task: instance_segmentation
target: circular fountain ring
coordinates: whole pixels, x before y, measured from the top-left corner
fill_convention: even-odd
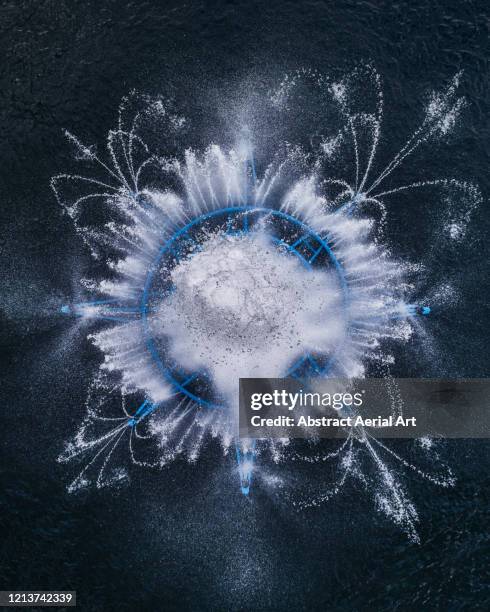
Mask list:
[[[199,216],[173,234],[160,249],[148,272],[140,304],[140,309],[147,347],[158,368],[164,377],[174,388],[199,404],[208,408],[223,407],[210,397],[210,384],[205,372],[190,373],[181,370],[178,364],[163,361],[162,356],[162,349],[158,346],[151,329],[148,316],[152,309],[152,304],[155,299],[160,299],[173,290],[169,272],[179,261],[191,255],[198,247],[199,241],[195,238],[220,229],[230,235],[236,235],[248,232],[260,222],[268,223],[267,231],[274,242],[299,258],[305,268],[333,266],[336,272],[342,292],[344,308],[347,304],[348,290],[343,268],[328,243],[328,237],[322,238],[303,222],[288,214],[278,210],[248,206],[222,208]],[[306,355],[293,364],[285,376],[305,376],[326,375],[334,359],[335,352],[327,357]]]

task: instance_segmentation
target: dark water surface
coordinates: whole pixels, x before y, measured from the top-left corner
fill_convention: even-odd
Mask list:
[[[196,466],[180,462],[163,472],[133,470],[131,487],[69,496],[65,488],[72,472],[55,459],[84,413],[83,403],[97,355],[80,330],[53,313],[74,291],[73,281],[88,268],[88,255],[48,189],[51,175],[71,169],[62,127],[101,147],[122,96],[133,90],[172,97],[177,107],[193,121],[202,140],[227,128],[222,109],[241,91],[250,92],[296,68],[307,67],[341,74],[361,60],[372,61],[383,78],[387,112],[385,138],[388,151],[401,144],[420,117],[422,101],[428,90],[442,87],[460,68],[464,70],[461,88],[469,103],[455,139],[446,150],[430,151],[400,177],[400,184],[422,175],[464,177],[477,181],[486,199],[489,185],[488,3],[484,1],[344,2],[224,2],[10,1],[0,2],[1,285],[2,411],[0,542],[0,589],[74,589],[82,610],[489,610],[489,447],[486,441],[451,442],[445,451],[459,481],[455,489],[443,490],[411,477],[405,479],[419,511],[421,544],[416,545],[372,508],[372,501],[352,485],[333,503],[300,514],[275,499],[258,483],[250,500],[239,494],[231,458],[223,459],[218,448],[210,447]],[[461,251],[441,259],[435,253],[438,280],[446,277],[457,285],[462,300],[430,321],[438,350],[437,364],[415,360],[400,363],[398,375],[488,376],[488,209],[484,205],[475,215]],[[414,201],[393,204],[392,235],[406,255],[416,256],[426,220]]]

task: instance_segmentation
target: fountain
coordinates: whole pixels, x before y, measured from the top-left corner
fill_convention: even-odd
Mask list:
[[[299,507],[321,503],[340,491],[349,476],[362,477],[356,452],[360,443],[380,474],[380,487],[375,494],[378,507],[404,528],[415,541],[417,513],[382,453],[437,484],[450,486],[453,476],[431,476],[405,460],[377,439],[349,437],[336,451],[313,459],[293,451],[289,440],[239,440],[237,422],[239,377],[363,377],[370,363],[379,362],[388,374],[392,356],[385,348],[387,341],[403,345],[431,312],[434,304],[413,300],[412,266],[397,258],[375,237],[379,222],[370,213],[377,209],[383,221],[387,197],[410,189],[457,187],[474,207],[480,198],[474,186],[449,179],[428,180],[382,190],[381,184],[426,141],[449,131],[464,103],[456,94],[458,75],[443,94],[433,94],[421,124],[391,161],[376,175],[373,168],[381,133],[383,102],[378,76],[372,72],[378,102],[373,113],[352,113],[347,96],[354,73],[341,82],[320,81],[343,118],[337,136],[307,154],[296,146],[258,172],[254,153],[261,141],[248,130],[230,151],[213,144],[200,154],[187,148],[180,159],[152,154],[139,131],[144,111],[138,113],[127,123],[121,110],[117,128],[109,133],[107,161],[66,131],[79,156],[99,170],[92,176],[62,174],[53,178],[51,186],[95,258],[106,263],[107,275],[101,280],[84,282],[91,298],[60,305],[60,311],[87,324],[88,336],[103,357],[87,399],[87,418],[60,458],[61,462],[87,452],[91,458],[70,487],[72,491],[88,483],[91,470],[99,487],[127,476],[120,468],[106,476],[117,446],[126,437],[133,464],[164,467],[181,454],[195,462],[208,438],[219,438],[225,454],[234,446],[241,491],[249,496],[258,456],[270,452],[275,461],[288,454],[294,460],[337,460],[341,476],[329,491],[295,504]],[[328,163],[341,143],[350,145],[354,159],[353,180],[328,174]],[[155,442],[153,450],[141,457],[137,448],[151,439]],[[92,222],[94,206],[105,213],[104,223]],[[113,397],[119,397],[120,415],[112,412]]]

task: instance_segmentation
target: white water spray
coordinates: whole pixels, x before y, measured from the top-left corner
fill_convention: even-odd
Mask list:
[[[358,70],[339,83],[320,77],[317,85],[339,110],[343,121],[336,134],[321,138],[318,149],[308,152],[291,145],[257,176],[249,145],[226,151],[214,144],[202,153],[186,150],[181,159],[152,155],[140,132],[140,125],[158,113],[168,119],[170,129],[182,124],[160,104],[153,104],[126,123],[122,106],[118,128],[108,135],[108,162],[67,132],[80,157],[96,166],[95,176],[61,175],[53,178],[52,187],[95,257],[107,263],[107,278],[83,283],[92,293],[91,300],[63,306],[63,313],[76,315],[95,325],[89,336],[104,357],[87,399],[87,418],[60,460],[92,452],[90,460],[71,486],[73,490],[88,483],[91,470],[95,470],[98,487],[125,477],[123,470],[108,468],[119,443],[128,437],[131,461],[142,466],[164,466],[181,454],[195,462],[209,437],[219,438],[226,453],[237,436],[237,381],[240,376],[281,376],[309,360],[311,376],[361,377],[375,364],[386,373],[394,359],[387,345],[407,343],[416,329],[415,316],[431,312],[426,304],[412,300],[413,276],[420,266],[399,261],[376,239],[385,217],[385,198],[404,191],[425,188],[456,189],[467,206],[448,232],[458,238],[457,223],[467,224],[480,195],[472,185],[448,179],[435,179],[382,190],[381,184],[425,142],[449,132],[464,104],[456,95],[458,76],[443,94],[433,95],[421,124],[397,154],[379,173],[373,172],[380,138],[383,106],[379,76],[369,68],[377,102],[374,112],[353,112],[349,95],[359,77]],[[293,503],[300,507],[320,504],[339,492],[350,477],[373,488],[377,507],[405,529],[415,541],[417,513],[389,462],[393,461],[444,487],[453,483],[452,475],[436,477],[415,467],[377,440],[352,436],[334,452],[300,455],[289,441],[265,441],[255,450],[242,441],[237,447],[242,488],[248,491],[254,454],[263,458],[268,451],[275,462],[303,460],[309,462],[337,461],[339,479],[325,491]],[[270,100],[286,107],[303,73],[286,80]],[[344,176],[328,174],[330,166],[347,146],[353,153],[354,171],[346,167]],[[200,389],[204,370],[209,392],[219,397],[220,409],[209,409]],[[368,456],[379,477],[369,483],[362,464]],[[394,411],[402,410],[393,391]]]

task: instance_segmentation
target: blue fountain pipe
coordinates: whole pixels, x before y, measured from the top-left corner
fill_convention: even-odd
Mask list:
[[[428,305],[411,304],[407,304],[406,306],[408,314],[412,316],[418,315],[427,316],[431,313],[431,307],[427,306]]]
[[[83,318],[87,314],[85,308],[93,306],[105,306],[105,305],[118,303],[121,300],[115,299],[100,299],[102,300],[97,300],[75,303],[71,305],[67,304],[61,306],[60,311],[62,314],[75,316]],[[94,313],[88,318],[113,321],[126,322],[127,320],[122,316],[112,315],[107,313],[103,314]],[[134,314],[139,313],[139,309],[133,308],[117,308],[117,314],[134,313]]]
[[[146,399],[140,406],[132,418],[128,419],[127,425],[130,427],[133,427],[150,414],[159,406],[153,403]]]
[[[336,214],[340,213],[344,213],[350,216],[354,210],[356,205],[363,201],[364,195],[360,193],[356,193],[354,197],[338,208],[335,212]]]
[[[255,452],[256,440],[242,440],[238,439],[235,441],[236,453],[236,457],[240,480],[241,492],[248,497],[252,480],[253,470],[255,458]]]

